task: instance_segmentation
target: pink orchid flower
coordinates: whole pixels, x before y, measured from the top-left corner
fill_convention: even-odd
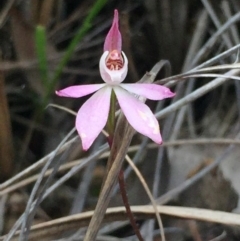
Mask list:
[[[104,45],[104,52],[100,59],[99,67],[101,76],[105,83],[101,84],[79,85],[69,87],[56,92],[57,95],[66,97],[77,98],[82,97],[95,92],[82,106],[79,110],[76,119],[76,128],[82,141],[83,150],[87,150],[92,144],[106,124],[109,113],[111,92],[114,91],[116,95],[119,104],[126,118],[135,130],[151,139],[156,143],[161,144],[162,140],[159,128],[159,123],[147,105],[146,105],[136,98],[133,94],[139,95],[152,100],[161,100],[165,98],[169,98],[175,95],[166,87],[155,84],[146,84],[142,83],[130,84],[123,84],[121,83],[126,77],[128,69],[128,60],[122,49],[122,40],[118,25],[118,11],[115,9],[113,22],[110,30],[106,37]]]

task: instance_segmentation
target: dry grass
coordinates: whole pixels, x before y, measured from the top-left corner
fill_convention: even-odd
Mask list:
[[[0,72],[0,165],[1,175],[0,194],[1,198],[0,217],[1,240],[135,240],[120,200],[116,178],[122,165],[125,169],[125,176],[130,202],[145,240],[161,240],[159,230],[165,235],[167,241],[178,240],[186,241],[225,240],[232,241],[239,240],[239,214],[232,213],[233,209],[239,210],[238,199],[239,194],[237,174],[240,167],[237,161],[239,156],[240,74],[239,53],[240,3],[235,0],[212,1],[208,0],[194,1],[163,0],[109,2],[104,1],[94,10],[94,1],[14,1],[3,1],[0,5],[0,47],[1,51]],[[118,121],[112,150],[108,150],[105,137],[101,135],[89,152],[83,152],[74,128],[74,114],[85,99],[72,100],[55,97],[54,90],[74,84],[101,83],[97,65],[102,52],[104,37],[111,23],[112,12],[115,8],[119,9],[123,39],[123,48],[129,59],[129,72],[126,82],[153,82],[166,85],[176,92],[176,98],[158,103],[147,102],[159,120],[164,141],[163,146],[158,146],[135,132],[118,111]],[[127,153],[141,173],[141,182],[152,191],[147,194],[129,165],[124,161]],[[162,216],[164,229],[158,229],[161,224],[159,215],[155,223],[156,208]],[[114,165],[105,173],[107,160]],[[155,205],[151,206],[148,194]],[[222,165],[228,162],[233,166]]]

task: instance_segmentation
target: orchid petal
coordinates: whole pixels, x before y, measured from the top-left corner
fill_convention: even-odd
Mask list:
[[[153,113],[151,111],[148,106],[143,103],[128,92],[122,88],[117,86],[113,86],[115,92],[120,106],[128,121],[136,131],[146,136],[147,136],[155,142],[159,144],[163,143],[162,142],[162,139],[160,134],[159,125],[159,124]]]
[[[112,88],[111,88],[107,86],[98,91],[87,100],[78,111],[76,119],[76,128],[81,138],[82,142],[83,149],[86,150],[91,146],[93,142],[97,137],[106,124],[108,117],[110,105],[110,97]]]
[[[169,98],[175,96],[175,93],[171,92],[172,91],[168,88],[167,87],[155,84],[144,84],[138,83],[140,84],[121,84],[121,87],[130,92],[144,97],[153,100],[161,100],[167,98]]]
[[[114,15],[114,17],[111,28],[110,29],[106,37],[104,44],[104,51],[108,51],[111,52],[113,50],[118,50],[118,52],[121,52],[122,46],[122,41],[121,34],[119,30],[118,23],[118,12],[115,8]]]
[[[105,51],[101,57],[100,59],[99,66],[100,73],[102,78],[106,83],[111,84],[119,83],[123,81],[126,77],[128,70],[128,60],[124,52],[122,52],[123,60],[124,60],[124,64],[122,68],[118,70],[111,70],[107,68],[106,63],[105,61],[109,53],[108,51]]]
[[[61,90],[57,91],[56,92],[57,95],[60,96],[66,97],[77,98],[84,96],[85,96],[94,92],[100,89],[106,85],[104,84],[93,84],[89,85],[81,85],[71,86]]]

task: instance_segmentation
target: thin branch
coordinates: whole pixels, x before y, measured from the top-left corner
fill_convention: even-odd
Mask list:
[[[240,214],[231,213],[220,211],[210,210],[198,208],[181,207],[175,206],[157,206],[158,212],[161,214],[187,219],[193,219],[201,221],[218,223],[222,224],[231,225],[235,225],[240,226]],[[82,227],[88,226],[89,221],[92,217],[95,211],[89,211],[83,213],[69,216],[53,220],[35,225],[32,226],[31,231],[29,238],[29,241],[38,240],[42,239],[45,237],[53,237],[60,233]],[[154,218],[156,214],[154,209],[152,205],[145,205],[141,206],[130,206],[135,216],[139,219],[143,219]],[[121,220],[125,220],[126,211],[124,207],[116,207],[114,208],[108,208],[104,217],[104,222],[111,222]],[[18,241],[19,230],[11,240],[12,241]],[[1,236],[0,241],[7,237],[5,236]]]

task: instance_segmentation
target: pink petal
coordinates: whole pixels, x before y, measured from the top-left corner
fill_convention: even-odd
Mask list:
[[[124,64],[122,68],[118,70],[111,70],[107,68],[105,61],[107,57],[109,52],[107,51],[105,51],[101,57],[100,59],[99,66],[100,74],[102,78],[105,82],[110,84],[119,83],[123,81],[126,77],[128,70],[128,60],[123,51],[122,54],[124,60]]]
[[[98,90],[103,87],[104,87],[105,84],[93,84],[91,85],[81,85],[71,86],[61,90],[57,91],[56,92],[57,95],[60,96],[75,98],[79,98],[80,97],[85,96],[94,92]]]
[[[170,98],[175,96],[175,93],[171,92],[172,91],[168,88],[167,87],[155,84],[143,84],[139,83],[141,84],[121,84],[121,87],[130,92],[138,95],[143,96],[149,99],[154,100],[161,100],[166,98]]]
[[[121,34],[119,30],[118,23],[118,10],[115,9],[114,13],[114,17],[111,28],[110,29],[106,37],[104,44],[104,51],[108,51],[111,52],[113,50],[119,50],[117,51],[121,52],[122,46],[122,41]]]
[[[162,142],[162,139],[160,134],[159,125],[159,124],[153,113],[151,111],[148,106],[143,103],[128,92],[122,88],[117,86],[113,86],[115,92],[120,106],[128,121],[133,127],[137,131],[146,136],[147,136],[155,142],[159,144],[163,143]]]
[[[91,146],[93,142],[97,137],[106,124],[108,117],[110,105],[110,97],[112,88],[111,88],[107,86],[98,91],[87,100],[78,111],[76,119],[76,128],[81,138],[82,142],[83,149],[86,150]]]

